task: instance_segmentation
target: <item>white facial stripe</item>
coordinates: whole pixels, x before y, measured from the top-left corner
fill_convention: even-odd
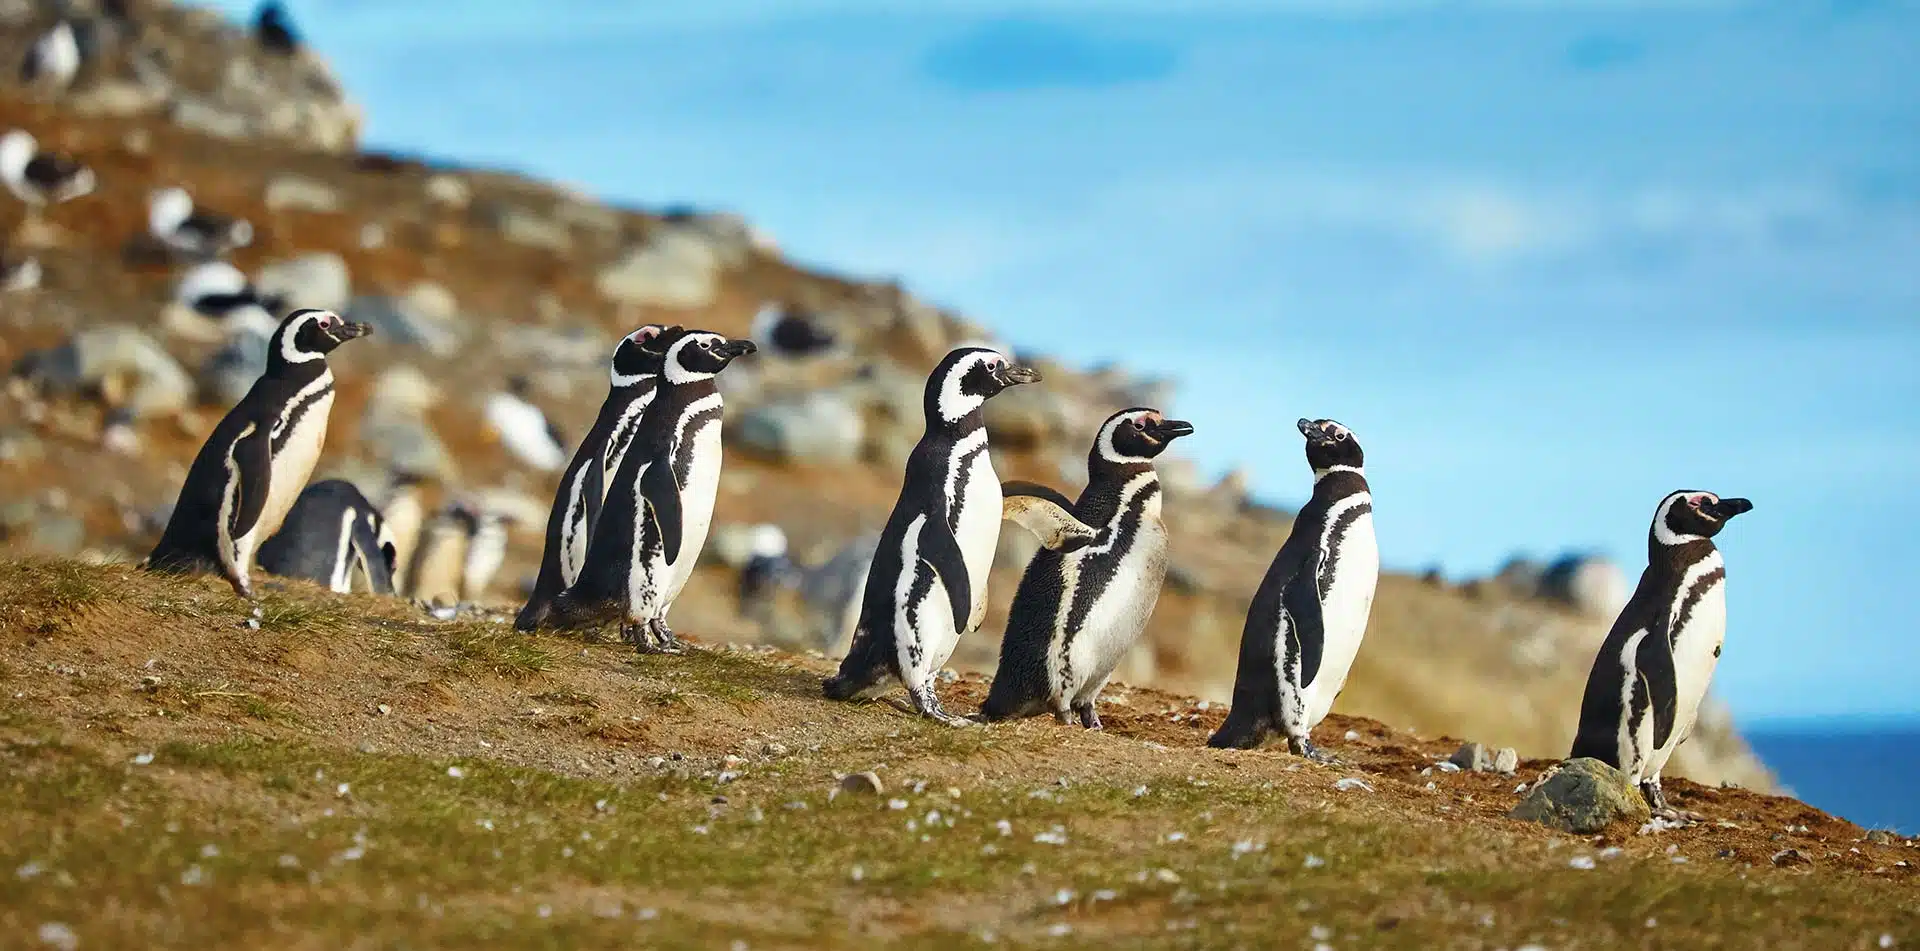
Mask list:
[[[1674,505],[1679,504],[1691,493],[1679,492],[1671,495],[1664,500],[1657,510],[1653,525],[1653,533],[1656,540],[1663,545],[1679,545],[1701,540],[1702,536],[1695,534],[1674,532],[1668,525],[1668,518]]]
[[[1109,462],[1122,463],[1151,461],[1151,457],[1124,455],[1115,446],[1114,439],[1119,429],[1137,419],[1143,419],[1148,414],[1136,413],[1117,417],[1108,421],[1103,427],[1097,439],[1098,452],[1101,458]]]
[[[689,334],[675,343],[669,350],[666,356],[664,374],[668,382],[675,384],[685,384],[713,378],[715,374],[710,372],[700,372],[689,370],[682,365],[681,359],[688,348],[697,346],[698,342],[704,340],[711,344],[724,341],[719,335],[705,332]]]
[[[1004,360],[1004,356],[992,351],[984,351],[971,354],[954,365],[943,380],[937,404],[937,408],[943,421],[951,423],[960,420],[984,404],[985,398],[981,396],[962,392],[961,387],[966,376],[973,368],[985,364],[994,359]]]
[[[300,363],[324,359],[325,354],[301,349],[297,342],[298,333],[307,325],[315,322],[321,312],[301,314],[283,326],[281,341],[280,354],[283,360],[289,363]]]

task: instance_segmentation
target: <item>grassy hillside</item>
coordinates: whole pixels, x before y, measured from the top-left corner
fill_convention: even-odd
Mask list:
[[[1920,848],[1877,836],[1790,799],[1671,781],[1675,803],[1709,818],[1684,830],[1580,839],[1504,818],[1519,785],[1548,764],[1524,762],[1518,777],[1432,770],[1458,741],[1397,732],[1371,720],[1334,716],[1319,735],[1346,765],[1320,768],[1278,751],[1211,751],[1202,744],[1224,711],[1155,690],[1117,688],[1101,735],[1044,720],[952,731],[884,705],[842,706],[818,698],[823,661],[713,645],[684,657],[637,657],[622,648],[554,638],[523,639],[491,620],[433,623],[401,602],[269,582],[259,629],[218,580],[153,578],[123,567],[39,561],[0,563],[0,849],[0,947],[907,947],[1026,946],[1432,948],[1878,948],[1920,943]],[[985,693],[980,679],[944,685],[952,709],[969,710]],[[838,775],[873,770],[885,792],[836,792]]]

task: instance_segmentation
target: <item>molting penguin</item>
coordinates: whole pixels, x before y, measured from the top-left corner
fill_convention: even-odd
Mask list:
[[[1709,492],[1681,491],[1667,495],[1658,506],[1648,534],[1649,564],[1633,594],[1612,627],[1593,664],[1583,699],[1578,731],[1570,756],[1596,758],[1621,770],[1639,786],[1652,809],[1671,815],[1660,787],[1661,772],[1674,751],[1689,736],[1719,658],[1726,628],[1725,567],[1713,539],[1731,518],[1751,510],[1752,504],[1744,498],[1723,499]]]
[[[378,594],[395,593],[393,576],[399,552],[380,512],[350,481],[331,478],[310,485],[298,496],[280,531],[261,544],[259,551],[260,568],[275,575],[305,579],[328,586],[335,593],[351,593],[355,587]]]
[[[1030,560],[1014,597],[997,672],[980,714],[988,721],[1052,712],[1062,724],[1075,712],[1084,728],[1099,729],[1096,698],[1117,665],[1138,639],[1157,601],[1167,566],[1167,536],[1161,521],[1162,492],[1153,461],[1173,440],[1192,433],[1192,426],[1145,407],[1117,412],[1102,425],[1088,457],[1089,482],[1077,500],[1070,502],[1048,489],[1023,483],[1002,486],[1009,518],[1024,524],[1025,498],[1045,498],[1098,533],[1084,542],[1062,545],[1050,525],[1037,532],[1047,546]]]
[[[218,423],[192,463],[165,531],[146,563],[151,569],[171,572],[218,570],[241,597],[251,597],[249,574],[256,544],[276,531],[306,483],[323,445],[335,389],[325,357],[343,342],[368,334],[368,325],[346,321],[328,310],[302,309],[287,316],[270,340],[267,369],[243,398]]]
[[[721,423],[725,403],[714,378],[735,359],[756,352],[755,343],[709,332],[674,329],[660,334],[655,345],[665,352],[657,390],[609,484],[577,581],[555,601],[559,622],[571,626],[604,620],[617,613],[622,619],[622,636],[642,652],[677,652],[683,648],[666,622],[671,606],[694,569],[710,525],[722,462]]]
[[[1307,438],[1306,455],[1315,477],[1313,494],[1297,518],[1256,593],[1245,622],[1231,709],[1224,725],[1208,740],[1211,747],[1250,748],[1277,732],[1284,735],[1291,752],[1325,763],[1332,760],[1310,743],[1309,732],[1326,716],[1345,682],[1364,635],[1378,579],[1379,561],[1362,449],[1349,430],[1333,420],[1299,420],[1298,427]]]
[[[550,615],[554,598],[577,579],[603,501],[608,478],[616,471],[644,412],[653,401],[665,353],[650,348],[668,327],[645,325],[623,338],[615,348],[610,367],[610,389],[592,426],[564,472],[549,515],[544,552],[532,592],[516,619],[515,628],[527,632],[538,628]]]
[[[1039,381],[1039,373],[987,348],[960,348],[949,353],[931,373],[924,392],[925,433],[908,458],[902,490],[885,527],[868,572],[855,638],[836,675],[823,681],[823,692],[829,699],[850,700],[875,696],[892,677],[902,682],[916,710],[955,727],[972,722],[943,712],[933,686],[933,676],[947,661],[961,636],[978,628],[987,607],[986,584],[1003,515],[1001,487],[990,460],[982,409],[987,400],[1009,387]]]

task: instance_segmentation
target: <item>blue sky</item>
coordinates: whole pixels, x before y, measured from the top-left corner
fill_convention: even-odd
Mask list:
[[[1148,0],[1003,2],[838,0],[710,0],[696,4],[470,2],[450,21],[420,0],[295,0],[293,14],[368,109],[373,143],[550,176],[618,201],[733,207],[767,228],[793,256],[846,273],[900,276],[921,294],[969,313],[1017,345],[1083,363],[1111,360],[1179,382],[1176,411],[1200,427],[1189,448],[1212,470],[1243,464],[1265,496],[1297,504],[1310,488],[1291,419],[1327,415],[1353,426],[1368,449],[1384,558],[1402,569],[1439,564],[1456,577],[1490,570],[1515,551],[1606,550],[1639,570],[1651,507],[1672,488],[1751,496],[1757,509],[1727,530],[1732,631],[1717,685],[1742,716],[1920,715],[1920,627],[1900,596],[1920,566],[1920,94],[1920,11],[1907,2],[1196,0],[1175,17]]]

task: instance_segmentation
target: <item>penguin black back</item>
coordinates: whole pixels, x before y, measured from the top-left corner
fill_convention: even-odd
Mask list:
[[[398,552],[386,533],[382,514],[353,483],[338,478],[311,483],[298,497],[279,532],[261,544],[259,554],[260,567],[273,574],[313,581],[343,593],[352,589],[354,572],[359,571],[371,593],[394,594],[393,577]]]

